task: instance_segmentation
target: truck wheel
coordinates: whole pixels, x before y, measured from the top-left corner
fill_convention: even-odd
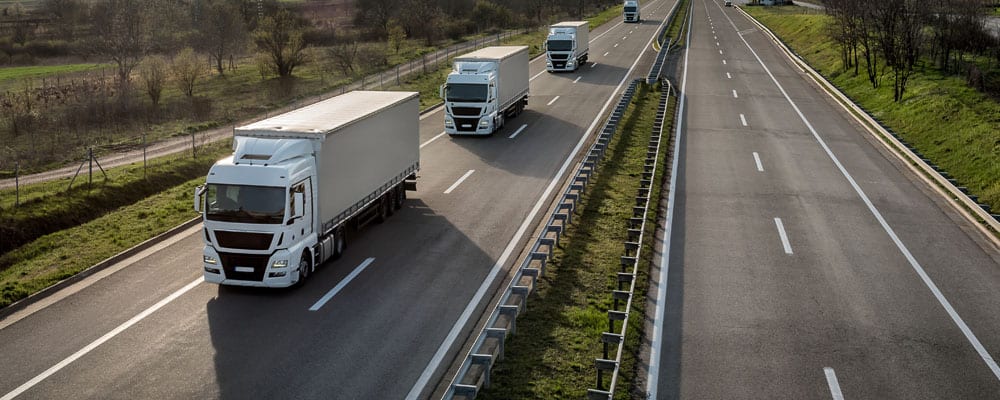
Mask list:
[[[400,187],[397,187],[396,192],[394,198],[393,207],[397,210],[401,209],[403,205],[405,198],[405,194],[406,190]]]
[[[378,205],[377,215],[375,221],[378,223],[382,223],[386,221],[391,214],[391,205],[389,202],[389,196],[383,196]]]
[[[305,282],[309,276],[311,271],[311,264],[308,257],[308,253],[304,253],[302,259],[300,260],[298,274],[299,272],[299,277],[296,286],[302,286]]]
[[[339,259],[343,254],[346,249],[346,239],[343,228],[338,228],[334,234],[334,248],[332,258],[335,259]]]

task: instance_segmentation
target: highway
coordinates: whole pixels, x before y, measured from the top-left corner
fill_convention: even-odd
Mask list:
[[[421,170],[417,193],[411,193],[403,208],[386,222],[350,235],[345,257],[325,265],[302,288],[287,290],[254,290],[201,283],[201,227],[194,227],[152,248],[0,320],[0,399],[271,398],[389,399],[437,397],[462,344],[540,219],[578,148],[593,136],[588,135],[626,80],[645,75],[653,57],[650,41],[674,0],[646,1],[643,24],[620,24],[621,17],[592,32],[591,61],[576,73],[546,74],[542,58],[531,62],[531,99],[525,113],[509,122],[505,129],[488,139],[444,136],[440,109],[421,118]]]
[[[734,8],[722,7],[722,1],[694,0],[692,33],[686,61],[684,117],[669,247],[664,248],[666,279],[661,340],[653,343],[654,355],[647,385],[657,399],[727,399],[731,398],[794,399],[1000,399],[1000,370],[995,361],[1000,349],[1000,251],[994,243],[876,141],[789,61],[782,51]]]

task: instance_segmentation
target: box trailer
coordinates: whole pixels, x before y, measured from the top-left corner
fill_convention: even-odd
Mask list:
[[[441,86],[440,94],[445,103],[445,130],[449,135],[466,134],[476,134],[489,135],[502,128],[506,120],[520,114],[527,104],[529,79],[528,64],[528,46],[494,46],[481,49],[455,58],[453,70],[448,76],[445,84]]]

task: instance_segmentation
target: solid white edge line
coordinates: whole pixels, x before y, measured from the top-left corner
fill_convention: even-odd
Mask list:
[[[547,103],[547,106],[550,106],[560,98],[560,96],[558,95],[551,100]]]
[[[781,218],[773,218],[780,237],[783,247],[785,253],[790,255],[794,253],[793,252],[787,235],[782,222]]]
[[[527,124],[523,124],[520,128],[516,130],[513,134],[508,137],[509,139],[513,139],[517,136],[528,126]]]
[[[912,254],[904,244],[851,175],[846,169],[795,103],[744,37],[740,35],[741,39],[767,73],[772,81],[783,95],[839,170],[862,200],[912,267],[966,338],[998,380],[1000,380],[1000,367],[946,298]],[[734,22],[726,15],[734,29],[738,30]]]
[[[469,170],[446,190],[442,193],[447,194],[449,194],[459,186],[465,180],[475,172],[475,170]]]
[[[419,146],[419,148],[422,148],[426,146],[432,142],[436,140],[447,133],[445,131],[444,132],[443,130],[442,132],[435,136]]]
[[[369,257],[360,264],[347,276],[313,305],[309,309],[309,311],[317,311],[331,299],[340,291],[376,259],[373,257]]]
[[[843,395],[835,372],[832,368],[828,367],[824,367],[824,372],[830,391],[833,400],[845,400]]]
[[[204,277],[199,277],[160,301],[130,319],[81,349],[15,389],[0,398],[0,400],[10,400],[21,394],[60,370],[103,344],[171,302],[200,284],[204,281]]]
[[[610,95],[605,103],[558,171],[529,213],[485,279],[431,359],[424,371],[406,396],[405,400],[416,400],[442,361],[445,355],[453,344],[462,328],[466,325],[472,314],[485,295],[486,291],[497,276],[532,221],[557,185],[561,180],[563,175],[572,163],[576,155],[586,142],[616,96],[656,37],[655,31],[630,68],[626,71],[618,85]],[[665,21],[657,27],[656,33],[664,26]]]
[[[573,82],[574,83],[578,83],[582,78],[582,76],[578,76]]]
[[[759,172],[764,172],[764,171],[761,160],[758,153],[757,152],[753,152],[753,156],[755,161],[756,167]]]
[[[684,129],[684,115],[686,103],[686,88],[687,84],[689,55],[691,46],[685,46],[684,65],[679,95],[678,118],[676,129],[677,133],[673,150],[671,172],[666,215],[666,223],[664,235],[660,250],[660,270],[657,289],[656,306],[650,345],[650,359],[648,367],[646,380],[647,388],[647,398],[658,399],[658,385],[660,361],[662,350],[662,339],[665,314],[666,293],[669,271],[670,247],[674,217],[677,178],[678,174],[680,151]],[[689,18],[687,37],[684,43],[691,43],[691,35],[693,18]]]
[[[739,114],[741,122],[744,127],[748,126],[748,124],[744,114],[741,113],[740,116]]]

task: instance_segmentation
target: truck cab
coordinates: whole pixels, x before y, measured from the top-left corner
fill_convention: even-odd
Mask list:
[[[488,135],[501,127],[503,123],[502,115],[497,116],[500,109],[498,102],[498,88],[496,64],[488,62],[456,62],[454,72],[448,76],[446,82],[442,88],[441,98],[445,99],[446,107],[450,112],[450,116],[446,115],[445,124],[445,130],[451,134],[464,133]]]
[[[235,154],[217,162],[210,170],[205,184],[197,190],[195,203],[196,209],[204,207],[204,239],[203,262],[205,281],[212,283],[267,287],[286,287],[298,282],[308,271],[301,268],[311,268],[307,249],[315,245],[318,212],[313,201],[316,166],[314,161],[312,144],[307,140],[237,137]]]
[[[587,61],[589,46],[588,39],[589,23],[585,21],[562,22],[551,26],[545,43],[546,57],[546,68],[548,72],[565,71],[575,71]]]
[[[640,6],[638,0],[625,0],[623,8],[623,14],[624,22],[629,23],[637,23],[641,22],[640,10]]]

